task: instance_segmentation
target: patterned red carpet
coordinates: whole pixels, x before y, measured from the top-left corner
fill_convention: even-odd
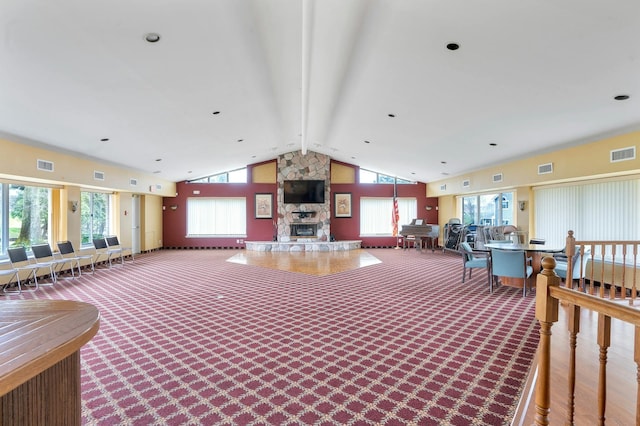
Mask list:
[[[279,271],[225,261],[237,252],[220,250],[164,251],[138,256],[135,261],[74,280],[61,281],[57,286],[10,298],[62,298],[87,301],[99,307],[102,316],[100,333],[82,349],[83,423],[90,425],[266,425],[334,424],[365,425],[498,425],[509,424],[538,342],[533,296],[523,297],[517,289],[500,288],[491,296],[484,282],[486,274],[476,272],[473,279],[460,284],[461,259],[453,254],[378,249],[369,251],[382,263],[324,277]]]

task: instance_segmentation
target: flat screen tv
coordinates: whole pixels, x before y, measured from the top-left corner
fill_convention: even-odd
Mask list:
[[[301,204],[306,203],[310,204],[317,203],[325,203],[325,180],[285,180],[283,185],[284,201],[285,204]]]

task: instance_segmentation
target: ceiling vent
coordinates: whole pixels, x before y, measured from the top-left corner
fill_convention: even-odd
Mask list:
[[[503,181],[503,175],[504,174],[500,173],[492,176],[492,182],[494,183],[498,183]]]
[[[162,185],[160,184],[156,184],[155,187],[155,189],[159,191],[162,190]]]
[[[137,179],[133,178],[130,178],[130,186],[137,186],[137,183],[138,185]]]
[[[635,146],[629,147],[610,151],[610,162],[616,162],[623,161],[632,160],[636,158],[635,150]]]
[[[440,191],[446,191],[447,187],[446,188],[446,184],[442,184],[440,187]]]
[[[38,159],[37,162],[37,169],[42,171],[53,172],[54,170],[54,163],[50,161]]]
[[[462,187],[465,188],[469,188],[470,186],[470,181],[468,178],[467,180],[463,180],[462,183]]]
[[[538,174],[541,175],[545,174],[549,174],[553,173],[553,163],[548,163],[544,164],[538,165]]]
[[[104,181],[105,179],[105,173],[100,171],[94,171],[93,178],[94,176],[94,180]]]

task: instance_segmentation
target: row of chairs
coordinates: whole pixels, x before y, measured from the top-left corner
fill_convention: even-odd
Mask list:
[[[30,246],[34,258],[29,257],[25,247],[8,248],[7,252],[11,265],[11,269],[0,269],[0,278],[7,282],[3,285],[3,293],[20,293],[22,289],[22,281],[33,282],[33,291],[37,290],[40,285],[45,285],[38,281],[38,275],[51,277],[47,285],[53,285],[58,280],[58,276],[64,271],[70,271],[72,278],[76,277],[75,270],[81,277],[81,264],[85,263],[91,266],[92,275],[95,271],[95,264],[104,260],[112,267],[112,258],[120,257],[122,265],[124,265],[124,250],[130,250],[132,259],[134,255],[132,250],[121,246],[116,236],[93,240],[95,254],[82,254],[76,253],[71,241],[62,241],[57,243],[59,253],[54,253],[48,243]],[[15,290],[10,290],[12,283],[15,283]],[[44,274],[40,274],[44,270]]]

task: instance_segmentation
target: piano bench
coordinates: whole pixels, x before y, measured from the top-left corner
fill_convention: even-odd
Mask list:
[[[423,240],[422,238],[417,238],[414,236],[407,236],[403,237],[403,249],[411,248],[410,246],[412,243],[414,248],[422,250]],[[420,246],[416,246],[417,243]]]

